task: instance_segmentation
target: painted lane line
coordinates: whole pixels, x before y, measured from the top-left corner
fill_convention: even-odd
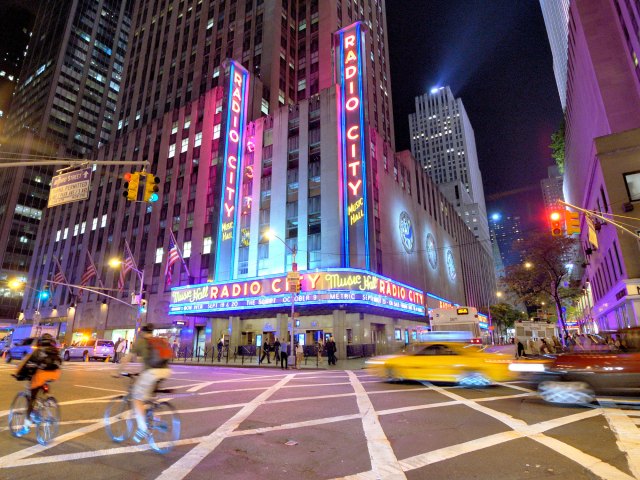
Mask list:
[[[97,390],[114,392],[122,394],[128,393],[126,391],[122,390],[104,388],[82,385],[72,385],[75,387],[93,389]]]
[[[200,443],[157,477],[158,480],[180,480],[184,478],[208,455],[215,450],[222,441],[238,428],[240,424],[269,398],[288,382],[296,376],[294,375],[287,375],[271,387],[257,396],[232,417],[210,434]]]
[[[187,390],[187,392],[195,392],[201,390],[201,389],[211,385],[215,382],[211,381],[207,381],[209,382],[203,382],[192,387]]]
[[[238,389],[220,390],[212,390],[214,391],[200,392],[196,394],[200,396],[205,395],[219,394],[235,392],[244,392],[261,390],[265,390],[270,387],[251,387],[249,388]]]
[[[360,381],[356,375],[349,371],[348,374],[353,388],[356,394],[356,400],[360,414],[362,415],[362,424],[365,437],[367,444],[372,470],[378,478],[387,480],[400,479],[407,479],[401,467],[388,439],[385,434],[372,403]]]
[[[91,403],[104,403],[115,397],[115,395],[111,395],[107,396],[97,397],[91,398],[78,400],[74,400],[62,402],[57,403],[59,406],[68,405],[80,404]],[[9,410],[0,411],[0,418],[9,414]]]
[[[342,416],[322,418],[313,420],[304,421],[288,424],[284,424],[271,427],[264,427],[247,430],[237,430],[231,433],[230,436],[243,436],[268,433],[275,431],[287,430],[301,428],[325,425],[331,423],[353,420],[362,418],[361,414],[351,414]]]
[[[588,470],[601,478],[609,480],[631,480],[640,478],[636,476],[630,476],[611,465],[601,460],[555,438],[540,434],[528,437],[538,442],[550,449],[565,456],[569,459],[575,462],[583,468]]]
[[[616,437],[618,448],[626,454],[630,470],[634,474],[636,478],[640,478],[640,430],[637,425],[638,420],[634,420],[620,411],[611,411],[608,409],[603,409],[603,414],[609,426]]]

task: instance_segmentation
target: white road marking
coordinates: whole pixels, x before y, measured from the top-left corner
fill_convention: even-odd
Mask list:
[[[275,393],[283,386],[295,376],[293,375],[287,375],[267,390],[260,394],[246,405],[232,417],[219,427],[211,434],[174,464],[159,475],[156,479],[163,480],[179,480],[184,478],[231,433],[252,413],[266,400]]]
[[[114,392],[122,394],[128,393],[126,391],[122,390],[111,389],[98,387],[82,385],[77,385],[77,384],[73,386],[76,387],[92,389],[106,391]]]
[[[372,403],[360,381],[356,375],[349,371],[347,371],[353,388],[356,394],[356,399],[359,411],[362,416],[362,421],[363,429],[369,452],[372,470],[378,478],[385,479],[407,479],[390,444],[381,425]]]
[[[188,392],[195,392],[201,390],[201,389],[211,385],[215,382],[212,381],[207,381],[209,382],[203,382],[194,386],[193,386],[186,391]]]
[[[603,411],[604,416],[608,423],[617,440],[617,444],[620,450],[625,452],[630,469],[636,478],[640,478],[640,430],[637,425],[637,421],[633,419],[623,411],[606,408]],[[637,415],[634,411],[633,416]]]

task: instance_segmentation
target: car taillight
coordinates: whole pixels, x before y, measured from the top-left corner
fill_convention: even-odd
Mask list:
[[[43,392],[47,393],[48,391],[49,393],[49,388],[48,384],[45,383],[42,387]]]

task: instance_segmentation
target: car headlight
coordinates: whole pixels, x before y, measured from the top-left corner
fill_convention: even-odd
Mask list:
[[[367,360],[366,362],[365,360],[365,365],[376,365],[376,366],[385,364],[385,362],[381,360]]]
[[[541,363],[509,363],[509,371],[520,372],[533,372],[537,373],[546,371],[545,364]]]

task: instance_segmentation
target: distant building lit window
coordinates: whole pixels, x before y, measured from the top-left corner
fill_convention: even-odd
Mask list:
[[[176,144],[171,144],[169,147],[168,158],[171,158],[175,156]]]
[[[155,254],[155,263],[161,263],[163,258],[164,249],[161,247],[159,248],[157,248]]]
[[[640,201],[640,171],[636,171],[638,172],[634,172],[623,174],[630,202],[631,201]]]
[[[60,241],[61,236],[61,232],[59,229],[56,234],[56,242]]]
[[[190,139],[186,138],[182,140],[181,149],[181,153],[183,153],[187,151],[188,150],[189,140]]]
[[[104,214],[102,217],[101,224],[101,228],[102,228],[106,227],[107,221],[107,214]]]
[[[92,231],[95,231],[97,227],[98,222],[98,218],[94,218],[92,221]]]
[[[185,241],[183,247],[183,258],[189,258],[191,254],[191,241]]]
[[[209,254],[211,253],[212,241],[212,237],[208,236],[210,237],[204,237],[203,250],[203,254]]]
[[[197,147],[201,145],[202,141],[202,132],[197,132],[199,133],[196,133],[194,141],[194,147]]]

